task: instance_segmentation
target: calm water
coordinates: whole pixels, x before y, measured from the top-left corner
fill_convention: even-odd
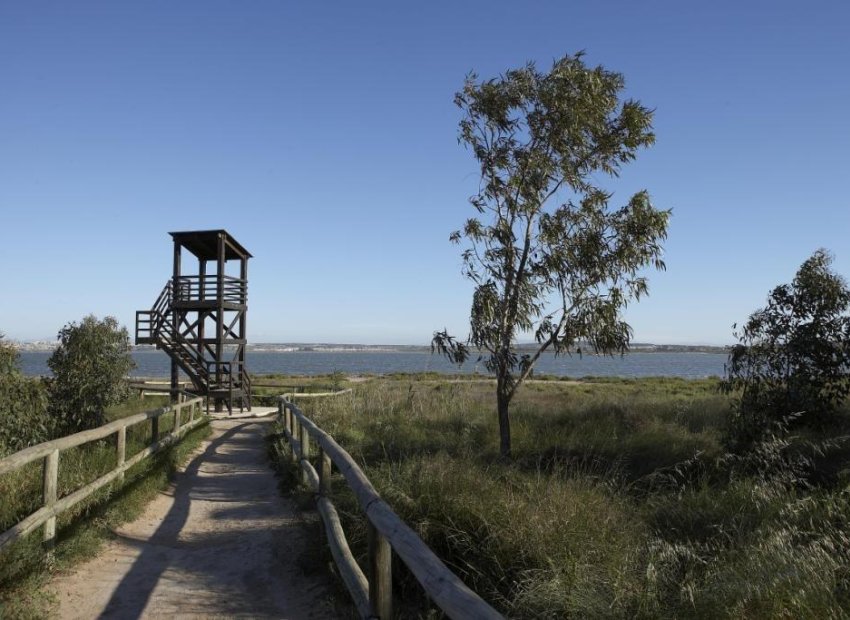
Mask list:
[[[441,357],[424,352],[249,352],[247,357],[248,367],[253,374],[319,375],[339,370],[349,374],[436,371],[446,373],[486,372],[480,364],[468,363],[459,369]],[[640,377],[649,376],[670,376],[696,378],[722,375],[727,355],[708,353],[632,353],[622,357],[577,356],[556,358],[552,355],[543,355],[536,366],[536,373],[571,377],[594,376]],[[169,358],[162,351],[148,350],[132,353],[137,365],[132,374],[136,376],[157,377],[169,376],[170,369]],[[20,362],[24,373],[30,375],[50,375],[46,363],[50,352],[21,352]]]

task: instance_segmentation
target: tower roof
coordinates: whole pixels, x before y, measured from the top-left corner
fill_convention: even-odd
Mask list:
[[[219,235],[223,234],[225,238],[225,260],[245,258],[253,258],[250,253],[224,229],[216,230],[184,231],[169,233],[175,241],[201,260],[215,260],[218,256],[218,243]]]

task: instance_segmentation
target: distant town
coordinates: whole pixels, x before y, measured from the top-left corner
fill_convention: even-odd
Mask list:
[[[425,352],[430,351],[429,345],[381,345],[326,343],[251,343],[247,345],[247,351],[280,353],[291,352],[320,352],[333,353],[356,352]],[[728,353],[729,346],[634,343],[629,346],[631,352],[688,353]],[[17,350],[24,352],[49,352],[56,348],[57,341],[38,340],[36,341],[10,341]],[[534,343],[519,343],[516,348],[521,351],[531,350],[536,347]],[[153,345],[137,345],[132,348],[139,351],[156,349]]]

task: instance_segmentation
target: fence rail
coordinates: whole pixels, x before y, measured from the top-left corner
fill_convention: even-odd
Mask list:
[[[45,545],[50,547],[55,543],[56,517],[114,480],[122,479],[126,471],[149,456],[178,441],[185,433],[204,422],[202,397],[193,399],[123,418],[99,427],[36,445],[0,459],[0,475],[17,470],[39,459],[43,461],[43,506],[0,535],[0,550],[43,525]],[[63,497],[58,497],[58,478],[61,465],[60,452],[108,437],[116,434],[116,447],[117,465],[109,472]],[[126,458],[127,429],[151,419],[151,443],[130,458]],[[170,412],[174,412],[174,424],[168,435],[160,436],[159,417]],[[182,414],[187,408],[189,413],[187,423],[181,423]]]
[[[361,617],[388,619],[393,616],[392,587],[392,550],[400,558],[419,582],[428,596],[445,613],[452,619],[494,619],[503,617],[463,583],[392,509],[380,496],[357,463],[335,440],[312,421],[293,403],[283,398],[279,399],[279,415],[282,419],[284,434],[291,447],[291,459],[301,470],[302,482],[317,494],[317,508],[323,520],[330,548],[343,580]],[[331,473],[335,465],[355,495],[368,522],[369,540],[368,578],[355,560],[349,548],[336,510],[331,500]],[[316,469],[311,462],[311,439],[317,446]]]

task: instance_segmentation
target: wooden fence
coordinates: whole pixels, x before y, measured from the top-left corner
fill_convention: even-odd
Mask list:
[[[43,506],[0,535],[0,550],[43,525],[45,546],[51,547],[55,543],[56,527],[56,517],[114,480],[123,480],[124,474],[131,467],[165,447],[175,443],[187,432],[203,423],[203,398],[196,397],[183,402],[119,419],[100,427],[36,445],[0,459],[0,475],[15,471],[40,458],[43,462]],[[109,472],[63,497],[58,497],[58,477],[61,464],[60,455],[62,451],[102,439],[116,434],[117,465]],[[151,443],[129,459],[126,458],[127,428],[151,419]],[[168,412],[174,412],[174,425],[167,435],[160,436],[159,418]],[[188,410],[188,420],[184,423],[180,422],[185,410]]]
[[[387,619],[392,618],[392,551],[400,558],[419,582],[430,599],[452,619],[480,619],[503,618],[500,614],[467,587],[395,513],[380,496],[356,462],[334,439],[303,414],[297,406],[283,397],[279,401],[279,414],[282,419],[285,437],[291,446],[291,459],[301,470],[302,482],[317,493],[317,508],[323,520],[330,548],[339,571],[361,617]],[[368,551],[368,579],[352,555],[331,497],[331,475],[334,465],[343,476],[355,495],[368,523],[369,540]],[[311,463],[311,441],[316,443],[318,473]]]

